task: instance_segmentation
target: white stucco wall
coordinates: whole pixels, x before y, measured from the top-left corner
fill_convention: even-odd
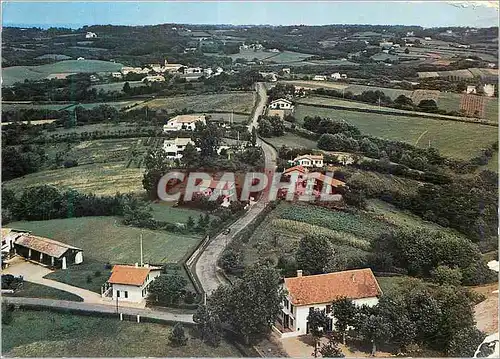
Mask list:
[[[307,324],[307,318],[309,314],[310,308],[316,308],[314,309],[324,310],[326,309],[326,305],[330,305],[332,303],[325,303],[321,304],[317,304],[305,306],[293,306],[293,312],[290,311],[290,304],[287,308],[283,307],[282,311],[286,314],[290,315],[293,320],[293,326],[290,326],[290,329],[294,331],[294,334],[290,333],[286,333],[287,337],[291,336],[295,336],[302,335],[306,334]],[[374,306],[378,304],[378,297],[370,297],[368,298],[356,299],[352,301],[355,305],[359,306],[363,305]],[[333,319],[333,324],[335,324],[335,319],[332,312],[328,315]]]
[[[148,278],[142,286],[138,286],[119,284],[112,284],[112,297],[116,302],[117,296],[117,291],[120,291],[120,296],[118,299],[118,301],[140,302],[146,298],[148,293],[147,288],[152,281],[158,276],[160,275],[160,270],[152,270],[149,274]],[[125,291],[127,291],[127,298],[125,298]],[[144,291],[144,297],[143,295],[143,291],[146,287],[146,291]]]

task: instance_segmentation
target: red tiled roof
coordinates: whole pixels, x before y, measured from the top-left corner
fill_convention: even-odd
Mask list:
[[[325,175],[319,172],[313,172],[308,175],[308,178],[315,178],[319,181],[326,183],[331,186],[334,187],[340,187],[345,186],[345,183],[341,181],[331,177]]]
[[[72,249],[81,251],[81,249],[67,244],[50,239],[31,235],[29,234],[24,234],[16,239],[15,244],[20,245],[24,247],[32,249],[39,252],[56,258],[60,258],[67,250]]]
[[[286,174],[291,172],[298,171],[302,173],[307,173],[307,171],[303,166],[299,165],[286,169],[283,173],[284,174]]]
[[[115,265],[112,270],[112,273],[108,281],[109,283],[116,284],[121,284],[139,286],[143,285],[146,280],[147,276],[150,272],[152,268],[130,266],[126,265]]]
[[[359,299],[379,296],[382,292],[371,270],[370,268],[308,276],[285,278],[285,286],[288,291],[292,303],[297,306],[325,303],[331,302],[337,298],[344,297],[351,299]]]

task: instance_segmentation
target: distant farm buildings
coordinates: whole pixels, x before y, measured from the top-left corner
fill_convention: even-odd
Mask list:
[[[204,115],[179,115],[172,118],[165,124],[163,128],[164,132],[179,131],[184,130],[191,131],[196,128],[196,123],[199,122],[206,124],[206,119]]]
[[[168,139],[164,140],[163,149],[166,153],[167,158],[172,159],[181,159],[183,155],[185,149],[188,144],[192,144],[194,147],[195,143],[189,138],[176,138],[174,139]]]
[[[96,38],[98,37],[96,33],[92,32],[87,32],[85,36],[85,38],[89,39],[90,38]]]

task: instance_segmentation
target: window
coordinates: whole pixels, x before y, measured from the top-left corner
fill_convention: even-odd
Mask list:
[[[293,311],[294,307],[293,304],[290,303],[290,311],[293,315]]]
[[[283,302],[285,308],[288,309],[288,300],[285,298]]]
[[[128,298],[128,291],[124,291],[124,297],[127,298]]]
[[[331,305],[326,305],[326,312],[327,314],[331,312]]]
[[[294,321],[290,316],[289,321],[289,327],[293,328],[294,322]]]
[[[119,299],[120,295],[120,291],[118,289],[116,292],[116,295]]]

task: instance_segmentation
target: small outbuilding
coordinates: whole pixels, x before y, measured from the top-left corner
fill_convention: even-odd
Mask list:
[[[83,262],[83,250],[79,248],[60,242],[50,239],[29,234],[24,234],[15,239],[14,248],[15,253],[23,257],[41,263],[39,264],[49,265],[57,268],[66,269],[69,264],[79,264]]]

